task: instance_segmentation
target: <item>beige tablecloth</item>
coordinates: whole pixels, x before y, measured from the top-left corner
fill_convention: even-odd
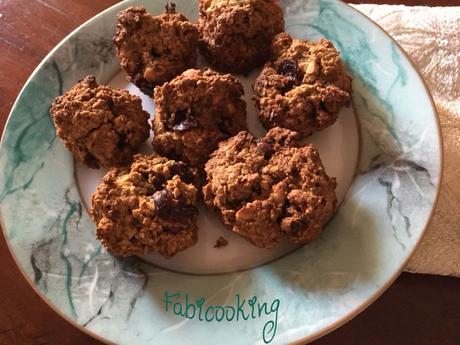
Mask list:
[[[421,245],[405,269],[412,272],[460,276],[460,7],[416,7],[381,5],[353,5],[359,10],[375,21],[387,31],[405,50],[417,66],[425,79],[432,93],[439,115],[444,143],[444,169],[442,186],[436,211]]]

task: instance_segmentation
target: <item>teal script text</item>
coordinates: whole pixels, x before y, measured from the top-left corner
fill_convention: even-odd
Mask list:
[[[247,299],[242,298],[239,294],[236,294],[233,302],[229,305],[208,305],[204,296],[197,299],[191,298],[188,293],[183,293],[179,292],[171,293],[165,291],[162,299],[166,312],[172,312],[174,315],[189,319],[193,319],[205,322],[234,322],[254,320],[258,318],[266,318],[270,319],[264,325],[262,331],[262,338],[265,343],[270,343],[276,335],[278,318],[278,312],[280,305],[280,300],[275,299],[270,303],[260,301],[257,296]]]

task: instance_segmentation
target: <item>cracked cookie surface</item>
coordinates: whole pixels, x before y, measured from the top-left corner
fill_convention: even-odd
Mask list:
[[[198,32],[195,26],[182,14],[175,12],[175,5],[166,3],[166,13],[156,16],[149,15],[144,7],[130,7],[118,13],[118,23],[114,42],[122,69],[128,74],[128,80],[134,83],[145,94],[152,96],[154,87],[172,79],[187,69],[195,67],[197,58],[197,46]]]
[[[62,96],[56,98],[52,104],[51,113],[56,129],[57,135],[78,160],[93,168],[119,166],[128,162],[137,149],[149,136],[150,129],[148,122],[149,116],[147,112],[143,111],[140,98],[132,95],[126,90],[114,89],[104,85],[98,85],[94,76],[89,76],[80,81]]]
[[[298,143],[299,134],[286,129],[273,128],[262,139],[257,139],[247,132],[242,132],[226,141],[222,142],[206,164],[207,183],[203,188],[204,201],[208,207],[218,213],[226,227],[245,238],[255,246],[263,248],[272,248],[284,237],[295,243],[306,243],[316,238],[325,223],[335,210],[337,202],[335,193],[336,181],[326,174],[318,152],[313,145],[302,145]]]
[[[184,162],[168,160],[164,157],[153,155],[148,156],[139,154],[134,157],[131,167],[113,169],[108,172],[92,197],[92,205],[91,214],[96,226],[97,237],[110,252],[118,256],[145,255],[151,252],[157,252],[167,258],[195,244],[197,240],[197,227],[196,223],[198,215],[197,203],[198,191],[194,185],[197,181],[198,176],[195,169],[188,167]]]
[[[198,45],[201,52],[213,67],[224,72],[247,73],[254,68],[263,64],[268,59],[272,38],[284,29],[283,13],[277,0],[200,0],[199,8],[200,14],[198,21],[200,36]]]
[[[253,86],[255,93],[254,100],[259,111],[259,118],[266,129],[279,126],[297,131],[306,136],[332,125],[337,120],[337,115],[341,108],[350,104],[351,94],[351,78],[346,73],[338,52],[334,47],[332,43],[324,39],[314,42],[293,39],[286,33],[281,33],[274,38],[271,49],[271,60],[264,67]]]
[[[236,134],[240,131],[246,129],[246,102],[241,98],[244,93],[241,83],[234,77],[228,74],[223,75],[209,69],[205,70],[190,69],[171,81],[155,89],[154,99],[156,106],[156,113],[152,125],[154,133],[153,144],[155,151],[172,159],[181,160],[192,166],[202,169],[210,154],[216,149],[219,142]]]

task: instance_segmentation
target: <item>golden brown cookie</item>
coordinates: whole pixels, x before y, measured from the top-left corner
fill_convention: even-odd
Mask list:
[[[220,141],[226,139],[242,130],[246,130],[246,102],[240,98],[244,92],[242,85],[236,78],[228,74],[222,75],[209,69],[205,70],[190,69],[171,81],[155,89],[154,99],[156,106],[156,113],[152,125],[154,133],[153,146],[157,152],[172,159],[181,160],[192,166],[202,169],[211,152],[215,150]]]
[[[273,128],[262,139],[257,139],[247,132],[242,132],[226,141],[222,142],[206,164],[207,183],[203,188],[204,199],[207,206],[218,213],[226,227],[245,238],[255,246],[263,248],[273,248],[284,236],[295,243],[306,243],[316,238],[325,223],[335,210],[337,201],[335,193],[336,181],[326,174],[318,152],[313,145],[302,145],[298,143],[299,134],[283,128]]]
[[[185,249],[195,244],[197,240],[197,224],[198,210],[196,206],[198,191],[194,185],[197,181],[197,174],[195,169],[188,167],[185,163],[171,160],[155,155],[148,156],[142,155],[136,155],[130,167],[114,169],[108,172],[92,197],[92,205],[91,214],[96,225],[97,237],[110,252],[117,256],[145,255],[151,252],[157,252],[168,258]]]
[[[263,64],[269,56],[271,42],[274,36],[284,30],[284,24],[283,13],[277,0],[200,0],[200,15],[198,21],[198,27],[200,32],[199,49],[213,67],[224,72],[241,73],[247,73],[254,68]]]
[[[56,129],[57,135],[76,158],[92,168],[120,166],[127,163],[138,148],[149,136],[150,129],[148,124],[149,114],[143,111],[140,98],[129,94],[127,90],[113,89],[104,85],[98,85],[94,76],[89,76],[80,81],[62,96],[56,98],[52,104],[51,113]]]
[[[336,121],[338,112],[341,108],[350,104],[351,92],[351,77],[346,74],[340,55],[331,42],[324,39],[314,42],[304,41],[291,38],[287,33],[281,33],[274,38],[272,45],[272,60],[266,64],[253,86],[255,93],[254,99],[257,107],[260,111],[259,117],[266,130],[278,126],[300,132],[303,135],[308,135],[321,130],[331,125]]]
[[[187,69],[195,67],[197,58],[197,46],[198,32],[194,25],[182,14],[175,12],[175,5],[167,3],[165,13],[157,16],[150,15],[144,7],[130,7],[118,13],[118,24],[114,41],[122,69],[127,73],[129,81],[133,82],[141,91],[152,97],[154,87],[172,79]]]

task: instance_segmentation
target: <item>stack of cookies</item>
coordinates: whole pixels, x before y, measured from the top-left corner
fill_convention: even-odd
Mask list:
[[[300,140],[333,124],[341,108],[350,104],[351,79],[346,73],[339,54],[331,42],[323,39],[316,42],[294,39],[284,32],[283,12],[276,0],[199,0],[199,19],[192,23],[169,2],[164,13],[154,17],[142,7],[130,7],[120,12],[114,42],[121,66],[130,81],[154,100],[157,112],[149,126],[149,114],[143,111],[140,98],[125,91],[98,84],[93,76],[86,77],[52,103],[51,112],[58,136],[77,159],[93,168],[105,167],[110,169],[93,195],[91,213],[97,229],[97,237],[109,251],[118,256],[144,255],[154,251],[169,258],[195,244],[198,239],[198,203],[203,201],[209,209],[217,213],[226,227],[259,248],[274,248],[284,237],[295,243],[303,244],[315,239],[336,208],[335,180],[326,174],[318,152],[312,144],[302,145]],[[236,76],[225,73],[245,74],[262,65],[262,70],[253,85],[255,103],[260,121],[268,131],[264,137],[256,138],[248,132],[246,122],[246,103],[242,98],[244,90]],[[154,134],[152,145],[154,153],[150,155],[138,155],[139,146],[148,139],[151,127]],[[198,52],[206,59],[211,68],[197,69]]]

